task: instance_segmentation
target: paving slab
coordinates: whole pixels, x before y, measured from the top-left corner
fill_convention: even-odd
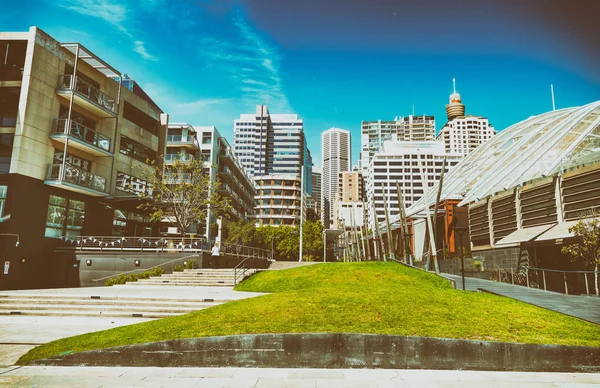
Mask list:
[[[11,369],[0,369],[0,386],[5,387],[94,387],[212,387],[314,387],[336,388],[343,387],[361,387],[476,388],[487,387],[496,388],[514,387],[523,388],[583,388],[600,387],[600,374],[562,373],[483,372],[479,371],[413,370],[384,370],[336,369],[305,369],[300,374],[298,369],[288,368],[275,369],[271,368],[125,368],[73,367],[19,367]]]
[[[497,294],[515,299],[551,310],[595,323],[600,325],[600,298],[594,296],[574,295],[570,295],[510,284],[497,282],[481,279],[467,277],[465,280],[465,288],[470,291],[476,291],[480,289]],[[461,276],[443,273],[443,276],[456,281],[456,288],[462,290],[462,280]]]

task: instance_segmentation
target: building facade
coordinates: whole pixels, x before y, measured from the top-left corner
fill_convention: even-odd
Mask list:
[[[438,135],[437,140],[444,143],[446,152],[451,153],[458,153],[465,156],[476,149],[477,147],[491,139],[497,133],[486,117],[468,115],[470,116],[458,116],[447,122]]]
[[[311,196],[313,205],[317,220],[320,220],[321,216],[322,200],[321,196],[322,194],[321,184],[322,186],[322,170],[317,167],[313,167],[311,176],[312,182],[311,181],[312,190],[312,194]]]
[[[435,141],[421,142],[399,142],[387,141],[379,152],[374,155],[367,177],[367,199],[374,208],[375,214],[371,213],[369,218],[371,229],[374,229],[375,220],[380,223],[385,221],[384,196],[386,200],[388,212],[391,220],[399,215],[399,203],[396,182],[398,182],[401,190],[405,208],[409,207],[423,196],[426,187],[431,187],[440,179],[444,158],[446,158],[446,171],[449,171],[462,160],[462,155],[445,153],[443,144]],[[428,196],[435,196],[436,192],[430,191]]]
[[[339,193],[338,198],[335,204],[335,212],[336,228],[343,229],[349,227],[353,224],[358,227],[362,227],[363,221],[364,185],[362,172],[358,171],[346,171],[339,173]],[[350,215],[353,210],[354,215]]]
[[[293,176],[287,175],[268,175],[255,178],[256,190],[257,190],[256,201],[256,213],[254,217],[256,220],[256,226],[299,226],[301,216],[303,216],[301,197],[301,181],[300,177]]]
[[[367,172],[374,154],[379,151],[384,142],[389,140],[396,141],[430,141],[435,140],[436,129],[435,128],[435,117],[426,115],[418,116],[410,115],[406,117],[397,117],[393,120],[389,121],[363,121],[361,124],[361,150],[359,167],[363,173]]]
[[[60,43],[36,27],[32,27],[27,33],[0,33],[0,52],[3,59],[0,69],[0,131],[3,149],[0,182],[3,214],[11,218],[0,225],[0,232],[19,235],[19,246],[5,236],[1,244],[3,258],[10,263],[10,271],[0,276],[0,288],[30,288],[66,286],[73,271],[77,272],[79,263],[70,256],[56,255],[56,247],[75,243],[84,236],[105,236],[118,235],[143,236],[157,234],[157,226],[149,223],[147,216],[137,209],[139,203],[138,194],[152,189],[140,178],[150,159],[161,166],[166,144],[168,117],[134,81],[129,79],[127,85],[123,85],[121,73],[79,43]]]
[[[323,225],[327,228],[335,224],[335,202],[337,201],[339,193],[339,173],[343,171],[349,171],[351,164],[351,138],[350,131],[337,128],[330,128],[322,133],[322,182],[321,209]]]
[[[169,123],[167,142],[167,152],[164,159],[167,165],[177,159],[184,160],[196,159],[202,162],[207,173],[212,181],[219,180],[220,184],[219,194],[228,200],[230,207],[228,214],[224,217],[217,216],[209,207],[205,222],[199,225],[195,225],[187,232],[204,236],[210,240],[220,240],[224,229],[228,223],[242,219],[247,220],[253,217],[256,203],[254,198],[256,194],[253,180],[241,165],[228,142],[214,126],[193,126],[187,123]],[[171,227],[170,233],[180,235],[179,231]]]

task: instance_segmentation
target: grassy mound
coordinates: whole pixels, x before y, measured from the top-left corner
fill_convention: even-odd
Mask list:
[[[176,339],[254,333],[343,332],[388,334],[550,344],[600,346],[600,326],[506,298],[483,293],[473,293],[454,290],[447,281],[431,274],[392,263],[369,262],[360,263],[321,264],[280,271],[269,271],[258,274],[236,287],[241,291],[270,292],[274,294],[233,302],[181,316],[162,319],[58,340],[33,349],[19,360],[20,364],[70,351],[74,352],[132,344]]]

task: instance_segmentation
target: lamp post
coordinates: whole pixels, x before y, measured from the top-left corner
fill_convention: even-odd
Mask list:
[[[458,227],[454,230],[459,234],[460,244],[461,269],[462,277],[462,284],[463,292],[466,288],[465,285],[465,281],[464,260],[464,252],[463,239],[463,235],[467,230],[467,228],[458,228]]]
[[[323,262],[326,262],[326,252],[327,254],[326,245],[326,229],[323,229]]]

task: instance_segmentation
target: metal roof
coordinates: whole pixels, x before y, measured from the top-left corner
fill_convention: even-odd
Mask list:
[[[71,52],[75,55],[77,55],[77,49],[79,49],[79,58],[81,59],[95,69],[99,71],[107,77],[121,77],[121,73],[113,67],[108,64],[89,50],[82,45],[78,43],[62,43],[61,46]]]

